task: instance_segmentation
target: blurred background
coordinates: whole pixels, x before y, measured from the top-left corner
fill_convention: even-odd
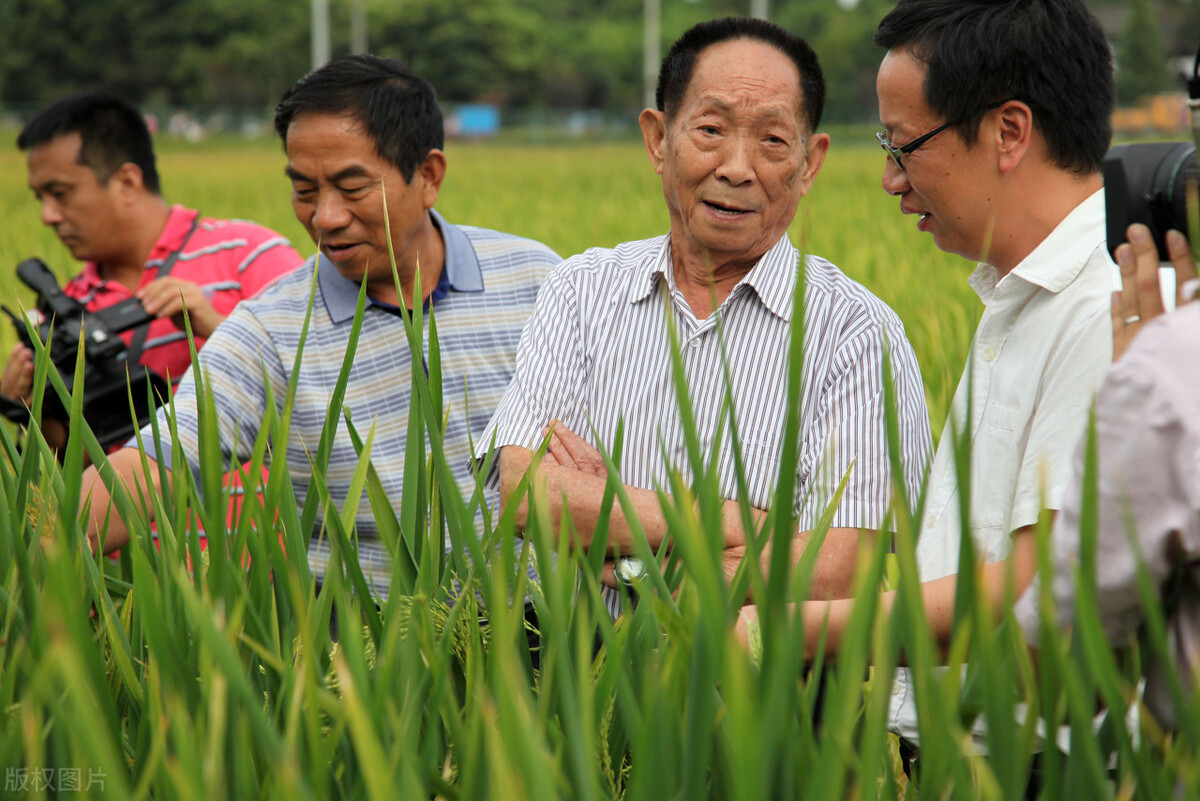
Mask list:
[[[139,104],[167,136],[195,141],[214,134],[269,137],[271,109],[287,85],[333,54],[368,51],[405,60],[436,87],[445,106],[450,136],[538,143],[568,139],[612,139],[636,136],[636,113],[652,99],[652,79],[664,49],[692,23],[719,15],[763,15],[807,38],[821,57],[829,85],[827,126],[869,124],[875,120],[874,73],[882,54],[870,42],[876,24],[892,3],[883,0],[370,0],[0,0],[0,128],[6,134],[48,101],[77,90],[107,87]],[[1090,2],[1108,33],[1118,68],[1119,136],[1167,134],[1185,131],[1181,72],[1190,73],[1200,35],[1200,0]]]

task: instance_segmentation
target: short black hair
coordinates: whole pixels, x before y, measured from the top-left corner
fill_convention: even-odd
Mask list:
[[[791,59],[798,70],[802,92],[802,114],[810,132],[815,131],[820,122],[825,98],[825,84],[823,74],[816,54],[804,40],[775,24],[756,18],[727,17],[697,24],[684,33],[672,46],[662,62],[656,89],[656,106],[669,120],[674,116],[683,100],[694,71],[695,63],[699,54],[712,45],[736,39],[749,39],[770,45]]]
[[[123,164],[132,163],[141,169],[144,188],[156,195],[161,195],[160,181],[150,132],[142,115],[134,106],[117,96],[101,92],[87,92],[64,97],[37,113],[21,131],[17,140],[17,147],[23,151],[45,144],[58,137],[77,132],[82,137],[78,163],[91,169],[100,183],[104,185]]]
[[[1034,123],[1047,142],[1050,159],[1060,168],[1083,175],[1099,171],[1112,137],[1111,115],[1114,105],[1114,86],[1111,53],[1102,29],[1081,0],[901,0],[880,22],[873,42],[888,49],[907,49],[928,68],[923,91],[927,105],[945,120],[964,120],[956,127],[966,144],[974,145],[983,113],[991,105],[1017,98],[1033,110]]]
[[[433,86],[412,72],[404,62],[366,54],[338,56],[302,78],[286,91],[276,108],[274,125],[286,148],[288,128],[297,116],[306,113],[346,115],[357,120],[374,141],[379,155],[398,169],[409,184],[431,150],[443,148],[444,128],[443,118]]]

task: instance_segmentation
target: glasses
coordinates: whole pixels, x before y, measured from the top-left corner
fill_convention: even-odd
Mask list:
[[[935,136],[948,128],[961,124],[975,114],[969,114],[946,123],[902,146],[896,147],[890,141],[886,132],[877,132],[876,137],[880,145],[896,165],[899,170],[906,171],[901,157],[911,154]],[[1010,101],[1005,100],[988,106],[980,111],[988,112]]]

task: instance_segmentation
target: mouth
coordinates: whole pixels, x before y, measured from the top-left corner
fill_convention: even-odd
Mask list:
[[[715,212],[720,216],[728,217],[732,219],[747,215],[753,213],[749,210],[706,200],[702,201],[704,205]]]
[[[337,260],[345,258],[351,255],[360,245],[360,243],[329,243],[327,242],[322,244],[322,248],[330,259]]]
[[[931,217],[931,213],[927,211],[921,211],[911,208],[906,207],[902,205],[901,208],[902,213],[906,215],[913,214],[918,215],[918,228],[921,229]]]

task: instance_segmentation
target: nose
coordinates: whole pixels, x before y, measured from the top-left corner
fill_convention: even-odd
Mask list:
[[[312,218],[312,225],[318,232],[327,233],[339,230],[349,224],[350,216],[348,209],[343,199],[338,192],[320,192],[315,202]]]
[[[755,173],[753,162],[753,143],[748,136],[728,136],[722,148],[721,158],[716,170],[716,176],[732,185],[737,186],[753,180]]]
[[[882,186],[885,192],[894,196],[903,194],[909,187],[907,173],[899,168],[891,158],[885,156],[882,177]]]
[[[54,226],[62,222],[64,219],[59,205],[51,197],[42,197],[40,204],[40,216],[42,224],[49,226]]]

